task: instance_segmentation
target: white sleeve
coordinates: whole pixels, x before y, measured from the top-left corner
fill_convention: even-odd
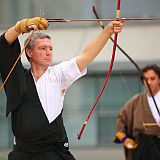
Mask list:
[[[61,86],[62,89],[66,89],[75,81],[86,74],[87,72],[87,68],[85,68],[81,73],[78,67],[76,62],[76,58],[71,59],[70,61],[66,61],[59,64],[55,66],[55,69],[58,80],[60,82]]]

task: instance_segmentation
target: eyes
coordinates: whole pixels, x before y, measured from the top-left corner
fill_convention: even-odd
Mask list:
[[[155,81],[156,79],[156,77],[149,77],[151,78],[146,78],[147,81]]]
[[[51,47],[45,46],[40,46],[39,49],[41,51],[49,50],[52,51],[53,49],[53,47],[49,46]]]

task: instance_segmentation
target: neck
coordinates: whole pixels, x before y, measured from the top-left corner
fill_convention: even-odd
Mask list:
[[[158,90],[152,94],[154,95],[152,96],[156,96],[159,91],[160,93],[160,90]],[[151,97],[151,96],[150,92],[146,93]]]
[[[39,81],[37,80],[44,74],[47,69],[48,68],[38,67],[31,67],[31,70],[33,75],[35,79],[35,81]]]

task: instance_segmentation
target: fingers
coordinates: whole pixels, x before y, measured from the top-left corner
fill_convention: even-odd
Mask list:
[[[111,21],[108,26],[109,26],[110,29],[112,33],[119,33],[123,30],[122,29],[124,23],[124,19],[123,21]]]
[[[128,137],[124,143],[124,146],[128,149],[133,149],[137,148],[138,144],[133,140],[129,138]]]
[[[38,29],[39,28],[35,25],[31,25],[29,26],[28,27],[28,31],[32,31],[31,30],[37,31]]]
[[[38,27],[40,28],[47,29],[49,25],[48,26],[48,21],[46,19],[42,18],[40,18],[39,25]]]
[[[19,33],[26,33],[31,31],[32,30],[46,30],[48,27],[48,21],[45,19],[41,17],[33,17],[35,18],[26,19],[22,19],[22,20],[17,22],[15,26],[15,30]]]
[[[41,17],[34,17],[36,18],[29,19],[27,22],[27,27],[29,28],[33,28],[31,29],[38,30],[36,29],[41,30],[45,29],[45,31],[48,27],[48,21],[45,19]],[[34,26],[34,27],[31,26],[35,25]]]
[[[114,21],[113,23],[113,27],[114,33],[118,33],[122,31],[123,23],[119,21]]]
[[[128,149],[133,149],[137,148],[138,145],[134,143],[128,143],[124,146]]]

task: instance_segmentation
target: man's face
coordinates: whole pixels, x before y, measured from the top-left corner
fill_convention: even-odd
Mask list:
[[[148,71],[143,73],[144,75],[144,76],[148,82],[149,85],[154,96],[155,95],[156,95],[160,89],[160,77],[158,77],[158,75],[153,71],[155,70],[150,69],[152,70],[148,70]],[[145,81],[143,79],[145,87],[149,95],[150,95],[150,94],[149,90]]]
[[[43,67],[47,67],[52,64],[52,47],[53,49],[51,42],[51,40],[47,38],[42,38],[44,39],[35,39],[35,43],[33,49],[30,49],[28,52],[28,56],[30,57],[30,61],[32,65],[42,66]]]

